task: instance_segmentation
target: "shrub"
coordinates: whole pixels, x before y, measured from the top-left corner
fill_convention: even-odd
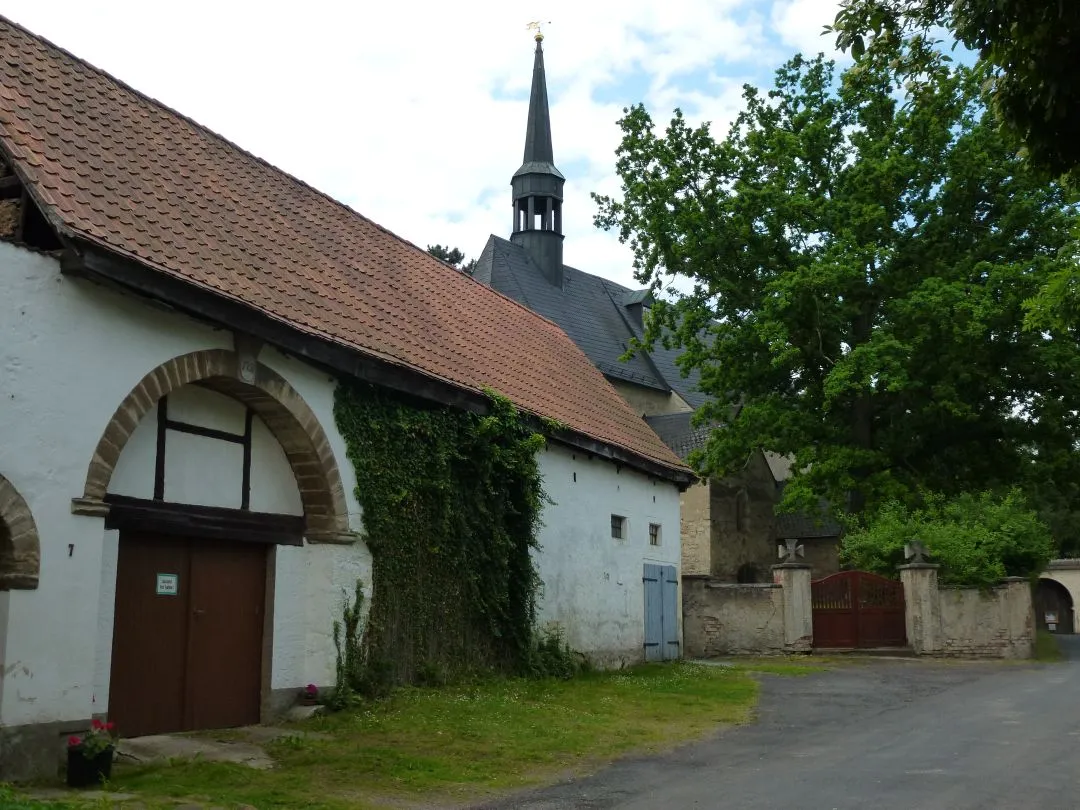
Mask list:
[[[1049,530],[1018,490],[1004,494],[991,492],[961,495],[950,500],[938,495],[928,495],[922,508],[911,509],[896,502],[889,503],[854,527],[844,538],[840,553],[842,565],[895,577],[897,566],[904,563],[904,545],[914,539],[921,540],[932,556],[930,561],[940,564],[939,580],[945,587],[966,588],[989,588],[1007,576],[1033,576],[1042,571],[1055,552]]]
[[[526,676],[539,679],[546,678],[557,678],[567,680],[589,669],[588,661],[582,654],[571,649],[565,638],[563,628],[556,623],[551,623],[533,633],[533,638],[526,664]]]

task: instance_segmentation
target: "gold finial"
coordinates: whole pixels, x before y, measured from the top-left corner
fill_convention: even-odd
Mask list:
[[[534,38],[537,42],[541,42],[544,38],[541,28],[543,24],[550,24],[550,21],[546,22],[538,21],[528,22],[526,28],[535,32]]]

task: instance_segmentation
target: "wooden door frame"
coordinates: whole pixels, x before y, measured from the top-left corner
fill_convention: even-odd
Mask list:
[[[121,533],[172,535],[204,540],[225,539],[268,545],[265,561],[265,576],[259,702],[259,723],[267,723],[274,719],[272,692],[277,545],[303,545],[304,517],[250,512],[240,510],[151,501],[124,496],[106,495],[106,501],[111,506],[105,521],[105,530],[117,530]],[[115,618],[114,614],[111,644],[115,642]]]

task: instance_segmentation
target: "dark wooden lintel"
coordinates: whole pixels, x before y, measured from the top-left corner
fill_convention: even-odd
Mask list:
[[[214,540],[229,540],[284,545],[302,545],[306,519],[299,516],[255,512],[148,500],[109,494],[103,500],[110,506],[104,528],[126,531],[138,531]]]

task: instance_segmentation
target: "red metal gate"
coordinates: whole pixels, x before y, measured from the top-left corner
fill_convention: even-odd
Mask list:
[[[846,571],[811,582],[814,646],[818,648],[867,648],[897,646],[906,646],[905,612],[903,587],[900,582],[862,571]]]

